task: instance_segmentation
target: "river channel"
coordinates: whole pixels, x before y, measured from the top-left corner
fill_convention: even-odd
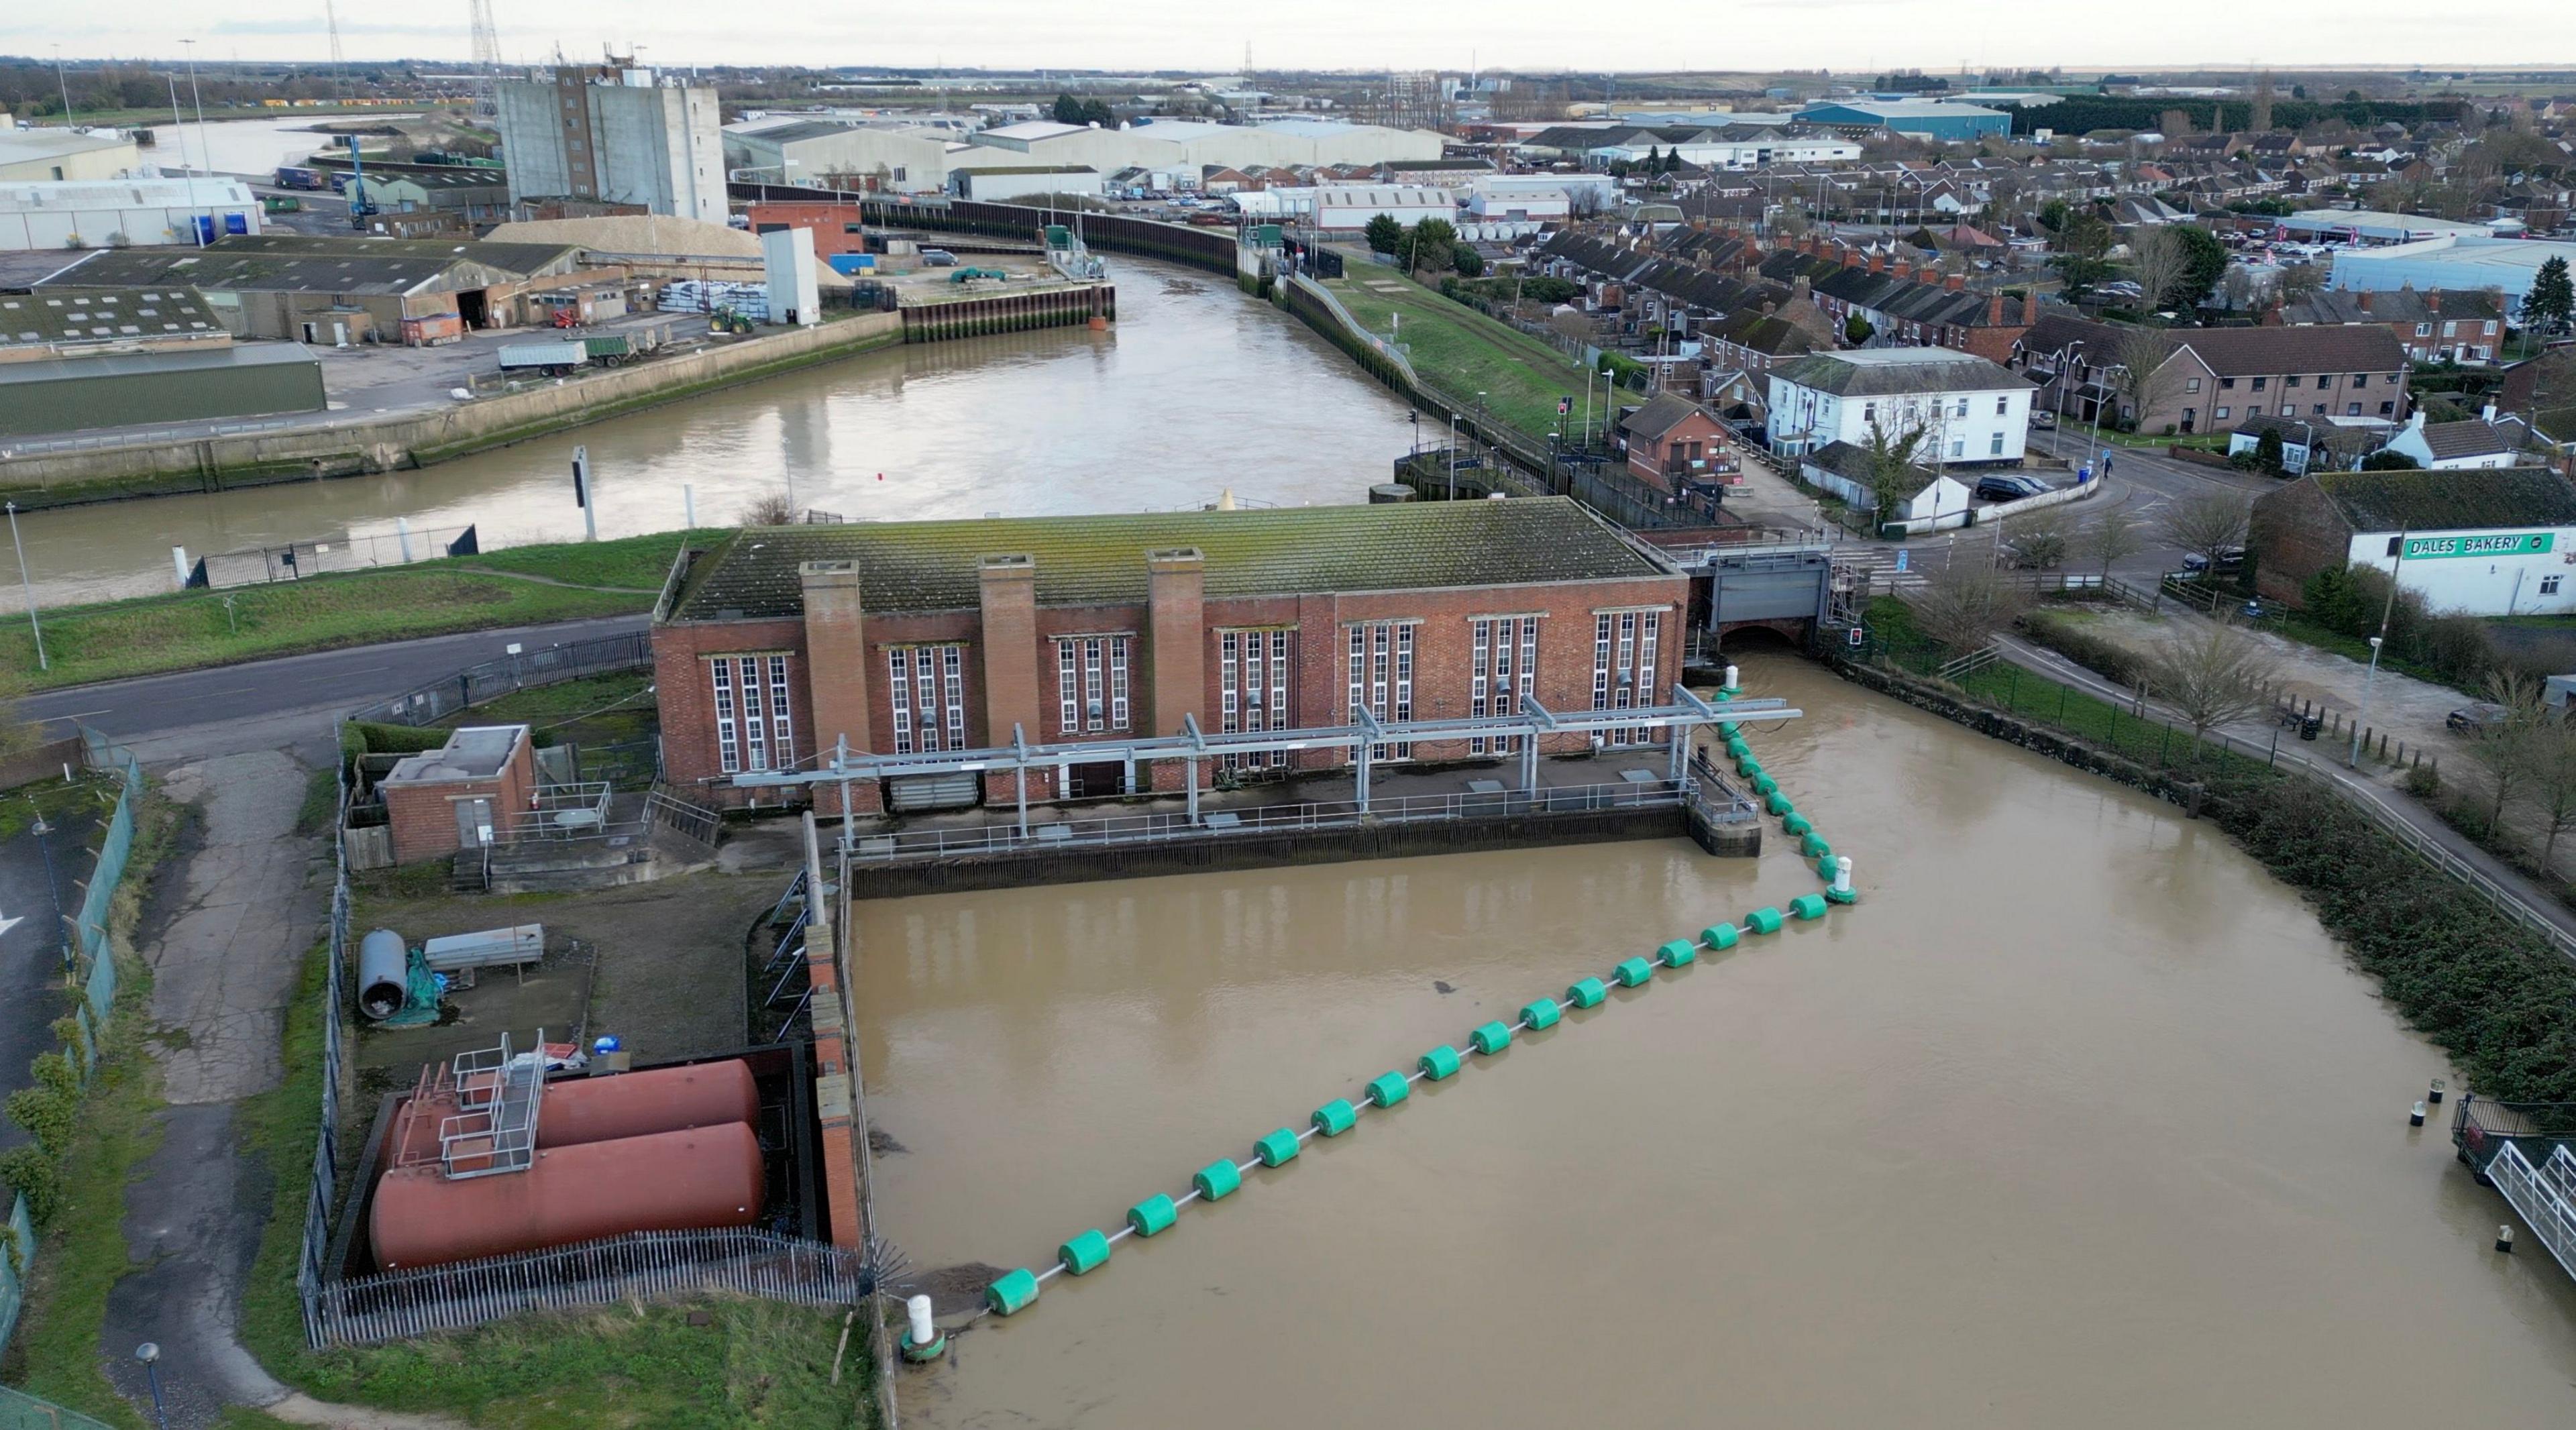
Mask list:
[[[1581,1011],[1270,1172],[1079,1280],[1059,1276],[1021,1316],[981,1322],[939,1367],[902,1372],[903,1421],[928,1426],[1568,1426],[2349,1427],[2576,1423],[2576,1288],[2531,1240],[2512,1258],[2488,1248],[2506,1208],[2454,1163],[2443,1126],[2409,1130],[2404,1112],[2446,1062],[2387,1009],[2297,898],[2213,830],[2164,805],[1919,714],[1782,654],[1744,661],[1752,694],[1788,696],[1808,717],[1754,742],[1766,765],[1858,866],[1863,902]],[[921,1265],[1046,1266],[1057,1244],[1190,1174],[1420,1052],[1670,937],[1813,888],[1813,877],[1778,838],[1760,861],[1715,861],[1683,839],[939,896],[856,906],[862,1059],[873,1123],[908,1149],[876,1159],[881,1228]]]
[[[568,472],[575,445],[589,449],[603,538],[680,528],[686,487],[700,525],[730,524],[753,498],[772,493],[854,520],[1131,511],[1205,505],[1230,489],[1241,502],[1287,505],[1360,501],[1412,442],[1407,406],[1297,322],[1218,277],[1167,264],[1112,256],[1121,319],[1109,332],[1058,329],[884,350],[411,472],[43,511],[20,517],[40,604],[158,593],[174,588],[170,546],[196,555],[286,542],[391,533],[400,517],[418,534],[476,525],[487,546],[582,537]]]

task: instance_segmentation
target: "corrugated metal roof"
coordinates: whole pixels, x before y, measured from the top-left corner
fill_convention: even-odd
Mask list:
[[[2356,533],[2497,529],[2515,526],[2576,526],[2576,488],[2564,477],[2543,467],[2492,469],[2326,473],[2309,478],[2336,506]]]
[[[0,386],[25,385],[89,377],[295,364],[319,366],[318,355],[296,343],[239,344],[196,351],[108,354],[0,364]]]
[[[1962,391],[1991,391],[2032,388],[2033,383],[1985,358],[1947,349],[1923,348],[1811,354],[1770,369],[1772,377],[1810,389],[1845,396],[1873,396]]]
[[[40,294],[0,295],[0,347],[46,344],[110,343],[218,335],[226,331],[196,290],[184,287],[148,289],[99,289],[64,286],[47,288]]]
[[[852,561],[859,567],[864,605],[871,613],[963,609],[978,604],[981,556],[1025,553],[1035,560],[1037,601],[1049,605],[1139,603],[1147,598],[1146,552],[1194,547],[1205,555],[1204,593],[1211,598],[1656,578],[1672,569],[1643,553],[1569,498],[1498,501],[1338,506],[1268,510],[966,520],[753,529],[737,533],[698,559],[670,618],[682,621],[796,616],[802,612],[801,562]]]

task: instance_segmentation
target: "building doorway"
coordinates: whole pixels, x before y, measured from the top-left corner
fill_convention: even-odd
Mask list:
[[[1108,761],[1067,765],[1066,794],[1068,798],[1093,798],[1118,796],[1125,793],[1125,762]]]
[[[479,330],[488,326],[489,308],[487,290],[460,290],[457,295],[458,312],[462,326],[469,330]]]

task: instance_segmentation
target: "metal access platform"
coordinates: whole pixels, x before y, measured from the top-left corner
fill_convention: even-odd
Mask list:
[[[2470,1166],[2480,1182],[2499,1191],[2567,1274],[2576,1277],[2576,1104],[2503,1103],[2463,1094],[2453,1118],[2453,1139],[2461,1161]]]
[[[440,1120],[439,1143],[443,1175],[457,1179],[528,1171],[533,1162],[545,1077],[543,1029],[539,1029],[533,1049],[515,1053],[506,1031],[497,1047],[458,1054],[450,1066],[458,1111]]]

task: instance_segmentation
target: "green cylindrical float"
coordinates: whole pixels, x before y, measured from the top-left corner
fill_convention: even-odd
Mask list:
[[[1193,1176],[1193,1185],[1206,1201],[1220,1200],[1236,1191],[1241,1186],[1241,1173],[1234,1161],[1221,1159],[1202,1169]]]
[[[1621,986],[1633,988],[1644,984],[1652,977],[1653,965],[1643,958],[1631,958],[1620,963],[1613,969],[1613,977]]]
[[[988,1285],[985,1295],[988,1308],[995,1314],[1007,1317],[1025,1308],[1039,1296],[1040,1284],[1029,1270],[1022,1268],[1007,1273]]]
[[[1302,1144],[1291,1129],[1281,1128],[1258,1139],[1254,1145],[1255,1158],[1265,1167],[1276,1168],[1295,1158]]]
[[[1545,1029],[1556,1024],[1562,1016],[1562,1010],[1555,999],[1538,999],[1524,1006],[1519,1013],[1533,1031]]]
[[[1835,857],[1828,852],[1817,860],[1816,869],[1820,876],[1829,880],[1833,879],[1838,871],[1838,865]]]
[[[1492,1021],[1475,1029],[1471,1034],[1471,1043],[1477,1053],[1488,1056],[1495,1055],[1510,1045],[1512,1034],[1510,1027],[1499,1021]]]
[[[1592,1008],[1602,1003],[1606,996],[1606,986],[1598,978],[1586,978],[1568,987],[1566,997],[1576,1008]]]
[[[1756,794],[1767,797],[1776,793],[1779,789],[1778,783],[1766,773],[1757,773],[1750,777],[1750,786]]]
[[[1139,1236],[1149,1238],[1170,1227],[1175,1223],[1177,1212],[1176,1205],[1168,1195],[1158,1193],[1130,1207],[1126,1215],[1127,1223]]]
[[[1059,1259],[1065,1270],[1072,1275],[1081,1276],[1097,1268],[1109,1259],[1112,1247],[1098,1229],[1087,1229],[1059,1247]]]
[[[1751,757],[1750,745],[1741,736],[1729,736],[1724,743],[1724,748],[1728,756],[1732,759],[1740,760]]]
[[[1792,811],[1783,817],[1783,831],[1793,837],[1803,836],[1813,831],[1813,824],[1801,813]]]
[[[1814,858],[1829,855],[1832,851],[1829,842],[1819,833],[1811,829],[1803,835],[1799,846],[1802,856]]]
[[[1461,1067],[1461,1056],[1451,1045],[1441,1045],[1423,1054],[1418,1063],[1419,1068],[1430,1080],[1439,1081],[1454,1075]]]
[[[1678,968],[1688,965],[1696,960],[1698,952],[1696,945],[1689,940],[1675,939],[1659,947],[1658,955],[1667,966]]]
[[[1820,893],[1811,893],[1798,896],[1791,901],[1789,908],[1792,915],[1800,920],[1814,920],[1823,918],[1828,910],[1827,900]]]
[[[1324,1137],[1336,1137],[1350,1130],[1356,1123],[1356,1109],[1347,1099],[1336,1099],[1318,1108],[1312,1115],[1312,1123]]]
[[[1766,795],[1766,808],[1772,815],[1781,816],[1795,814],[1795,807],[1791,800],[1776,787]]]
[[[1741,931],[1734,925],[1716,925],[1702,930],[1699,941],[1710,950],[1724,950],[1734,947]]]
[[[1366,1086],[1367,1099],[1378,1108],[1389,1108],[1404,1101],[1409,1096],[1410,1082],[1400,1071],[1390,1071],[1373,1080]]]
[[[1726,720],[1717,723],[1716,728],[1719,735],[1728,739],[1734,739],[1739,735],[1740,729],[1739,721]]]
[[[1748,753],[1738,758],[1736,767],[1740,776],[1749,779],[1761,776],[1763,772],[1762,765]]]
[[[1756,934],[1770,934],[1778,932],[1784,923],[1784,916],[1777,907],[1766,907],[1754,911],[1746,916],[1745,923]]]

